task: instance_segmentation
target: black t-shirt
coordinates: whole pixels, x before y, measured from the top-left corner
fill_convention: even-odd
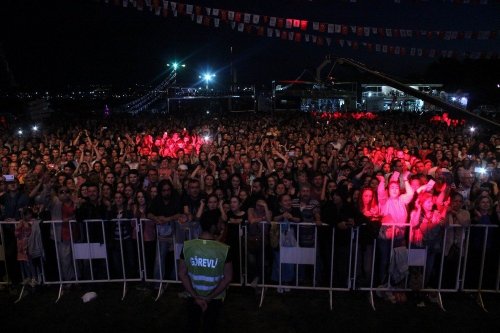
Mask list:
[[[179,200],[175,197],[171,197],[169,201],[166,204],[160,196],[157,196],[151,203],[149,210],[150,213],[156,216],[163,216],[168,217],[172,216],[176,214],[182,213],[182,207]]]

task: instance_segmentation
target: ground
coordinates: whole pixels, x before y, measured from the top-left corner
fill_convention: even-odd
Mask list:
[[[260,309],[259,300],[252,288],[230,287],[219,326],[219,332],[260,332],[286,333],[305,332],[367,332],[451,332],[498,332],[500,325],[500,295],[484,295],[485,304],[489,312],[484,312],[477,304],[473,295],[463,294],[447,294],[443,296],[446,313],[435,304],[428,303],[425,308],[417,308],[411,299],[405,304],[392,304],[380,299],[376,300],[377,311],[373,311],[369,304],[366,292],[337,292],[333,293],[334,307],[330,312],[328,293],[323,291],[294,291],[280,295],[274,290],[269,290]],[[56,305],[57,288],[49,287],[28,295],[15,305],[16,295],[8,291],[0,291],[0,331],[4,333],[9,332],[33,332],[39,330],[46,332],[181,332],[186,318],[184,300],[177,295],[181,290],[180,285],[170,285],[160,299],[155,303],[152,294],[131,288],[124,301],[121,301],[121,289],[117,286],[109,286],[97,291],[99,297],[88,303],[83,303],[80,297],[84,292],[80,290],[73,290],[66,293]]]

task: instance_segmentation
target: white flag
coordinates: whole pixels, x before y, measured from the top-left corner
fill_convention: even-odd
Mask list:
[[[177,4],[176,2],[170,2],[171,7],[172,11],[176,10]]]
[[[203,16],[201,15],[197,15],[196,20],[197,24],[202,24],[203,20]]]
[[[371,31],[370,27],[365,27],[363,28],[364,34],[365,38],[366,37],[370,36],[370,29]]]
[[[210,16],[211,14],[211,10],[212,12],[211,8],[207,7],[205,8],[206,14],[206,15]]]
[[[274,27],[276,26],[276,19],[277,21],[276,17],[270,17],[269,26]]]
[[[215,16],[219,16],[219,9],[215,9],[215,7],[212,11],[212,15]]]
[[[274,30],[271,28],[267,28],[267,36],[269,37],[273,37]]]
[[[239,32],[243,32],[244,30],[245,24],[243,23],[239,23],[238,26],[238,30]]]
[[[193,13],[193,8],[194,6],[190,4],[187,4],[186,7],[186,12],[189,16],[190,15]]]
[[[335,29],[333,24],[328,24],[327,28],[327,32],[331,34],[334,33]]]
[[[252,23],[256,25],[259,24],[260,19],[260,15],[253,14],[253,16]]]
[[[214,25],[215,27],[219,27],[220,23],[220,19],[217,17],[218,18],[214,18]]]
[[[231,22],[232,20],[233,22],[235,14],[234,11],[228,11],[228,18]]]
[[[319,22],[313,22],[313,30],[319,30]]]
[[[247,13],[244,13],[244,23],[248,23],[246,24],[250,23],[251,18],[251,14]]]
[[[305,41],[308,42],[310,41],[310,35],[309,34],[305,34],[304,37]]]

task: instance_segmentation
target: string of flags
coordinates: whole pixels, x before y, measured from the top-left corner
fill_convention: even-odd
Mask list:
[[[400,29],[328,23],[301,19],[277,17],[243,12],[164,0],[103,0],[107,3],[112,2],[117,6],[132,7],[140,11],[148,10],[159,16],[179,18],[186,17],[201,25],[217,28],[224,26],[239,32],[270,38],[314,44],[321,46],[348,48],[355,50],[402,56],[457,58],[486,59],[498,59],[498,53],[491,51],[474,51],[468,52],[445,49],[441,50],[430,48],[411,47],[372,42],[369,37],[388,38],[396,42],[398,38],[433,39],[442,41],[461,40],[489,40],[498,38],[498,31],[447,31]]]

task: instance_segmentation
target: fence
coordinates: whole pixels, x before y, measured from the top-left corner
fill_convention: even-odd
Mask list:
[[[452,225],[442,229],[435,237],[416,244],[409,224],[384,224],[377,235],[369,234],[367,226],[363,225],[343,230],[309,223],[261,222],[257,232],[239,224],[227,226],[233,229],[227,242],[238,247],[233,286],[255,286],[260,293],[260,306],[262,306],[268,289],[275,289],[280,292],[290,289],[302,289],[329,293],[330,308],[333,308],[333,291],[361,290],[368,293],[371,306],[376,310],[374,293],[390,299],[391,293],[406,292],[435,293],[439,306],[445,310],[441,293],[463,292],[477,293],[480,306],[486,310],[481,293],[500,293],[499,227],[495,225],[474,225],[467,227]],[[36,277],[37,282],[49,285],[59,285],[58,301],[63,294],[64,286],[70,284],[123,283],[122,299],[126,296],[128,283],[149,283],[157,289],[156,300],[161,296],[165,284],[181,282],[177,276],[177,267],[184,241],[195,237],[199,231],[196,223],[176,224],[169,226],[155,225],[148,219],[116,219],[112,220],[86,220],[82,222],[45,221],[40,225],[47,235],[43,241],[44,252],[41,267]],[[13,266],[12,248],[15,228],[19,222],[0,221],[0,270],[4,278],[0,283],[6,286]],[[148,223],[155,228],[154,240],[144,241],[144,229]],[[48,275],[51,258],[56,272]],[[26,285],[24,284],[18,299],[22,298]],[[65,228],[65,237],[61,236]]]

